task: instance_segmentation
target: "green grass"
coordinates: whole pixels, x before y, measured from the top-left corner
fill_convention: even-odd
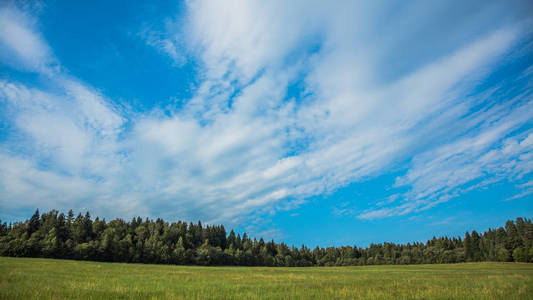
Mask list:
[[[337,267],[289,268],[248,267],[201,267],[87,262],[62,260],[0,257],[0,299],[216,299],[400,299],[533,299],[533,264],[507,263],[477,263],[440,265]]]

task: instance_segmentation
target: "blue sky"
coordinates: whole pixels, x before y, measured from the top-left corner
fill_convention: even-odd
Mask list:
[[[3,1],[0,7],[0,219],[10,221],[27,219],[36,208],[84,211],[106,218],[142,216],[220,223],[238,230],[292,244],[314,246],[420,241],[439,235],[462,235],[467,230],[482,230],[503,225],[507,219],[533,216],[533,8],[529,1],[411,1],[407,3],[340,1],[160,1],[157,5],[95,1],[84,3],[77,1]]]

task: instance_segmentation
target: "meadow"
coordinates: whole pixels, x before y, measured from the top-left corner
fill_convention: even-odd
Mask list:
[[[0,257],[0,299],[359,299],[533,299],[533,264],[521,263],[474,263],[430,265],[409,265],[405,266],[391,265],[351,267],[317,267],[295,268],[273,267],[211,267],[155,265],[89,262],[85,261]]]

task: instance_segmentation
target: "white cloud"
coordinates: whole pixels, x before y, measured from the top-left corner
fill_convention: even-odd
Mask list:
[[[359,218],[368,219],[382,217],[402,215],[415,211],[425,210],[450,199],[475,189],[480,189],[500,181],[518,182],[525,175],[533,172],[533,163],[531,159],[533,148],[529,141],[533,138],[531,130],[505,138],[533,116],[533,106],[527,101],[493,123],[485,126],[480,132],[467,135],[452,142],[418,155],[413,158],[411,167],[406,175],[397,178],[395,186],[400,187],[405,186],[410,187],[409,191],[401,195],[401,199],[390,207],[371,209],[360,214]],[[506,200],[524,197],[530,194],[527,184],[517,186],[524,190]],[[489,121],[494,110],[489,110],[483,118]]]
[[[9,6],[0,7],[0,57],[11,65],[15,67],[33,71],[46,72],[50,72],[55,60],[49,47],[39,34],[36,34],[33,28],[35,25],[31,18],[30,18],[20,11]]]
[[[139,34],[142,39],[145,40],[146,44],[156,49],[160,52],[168,56],[176,67],[182,66],[186,60],[184,51],[180,48],[178,40],[162,37],[160,32],[154,31],[148,28],[143,28]]]

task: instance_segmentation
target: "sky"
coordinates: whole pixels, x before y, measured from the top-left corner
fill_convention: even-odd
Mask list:
[[[533,216],[533,2],[527,1],[238,1],[199,1],[149,3],[105,1],[2,1],[0,5],[0,220],[12,222],[28,219],[35,210],[90,211],[93,216],[128,219],[137,216],[218,224],[258,237],[307,246],[367,245],[371,243],[424,241],[435,236],[461,236],[468,230],[482,231],[504,225],[506,220]]]

